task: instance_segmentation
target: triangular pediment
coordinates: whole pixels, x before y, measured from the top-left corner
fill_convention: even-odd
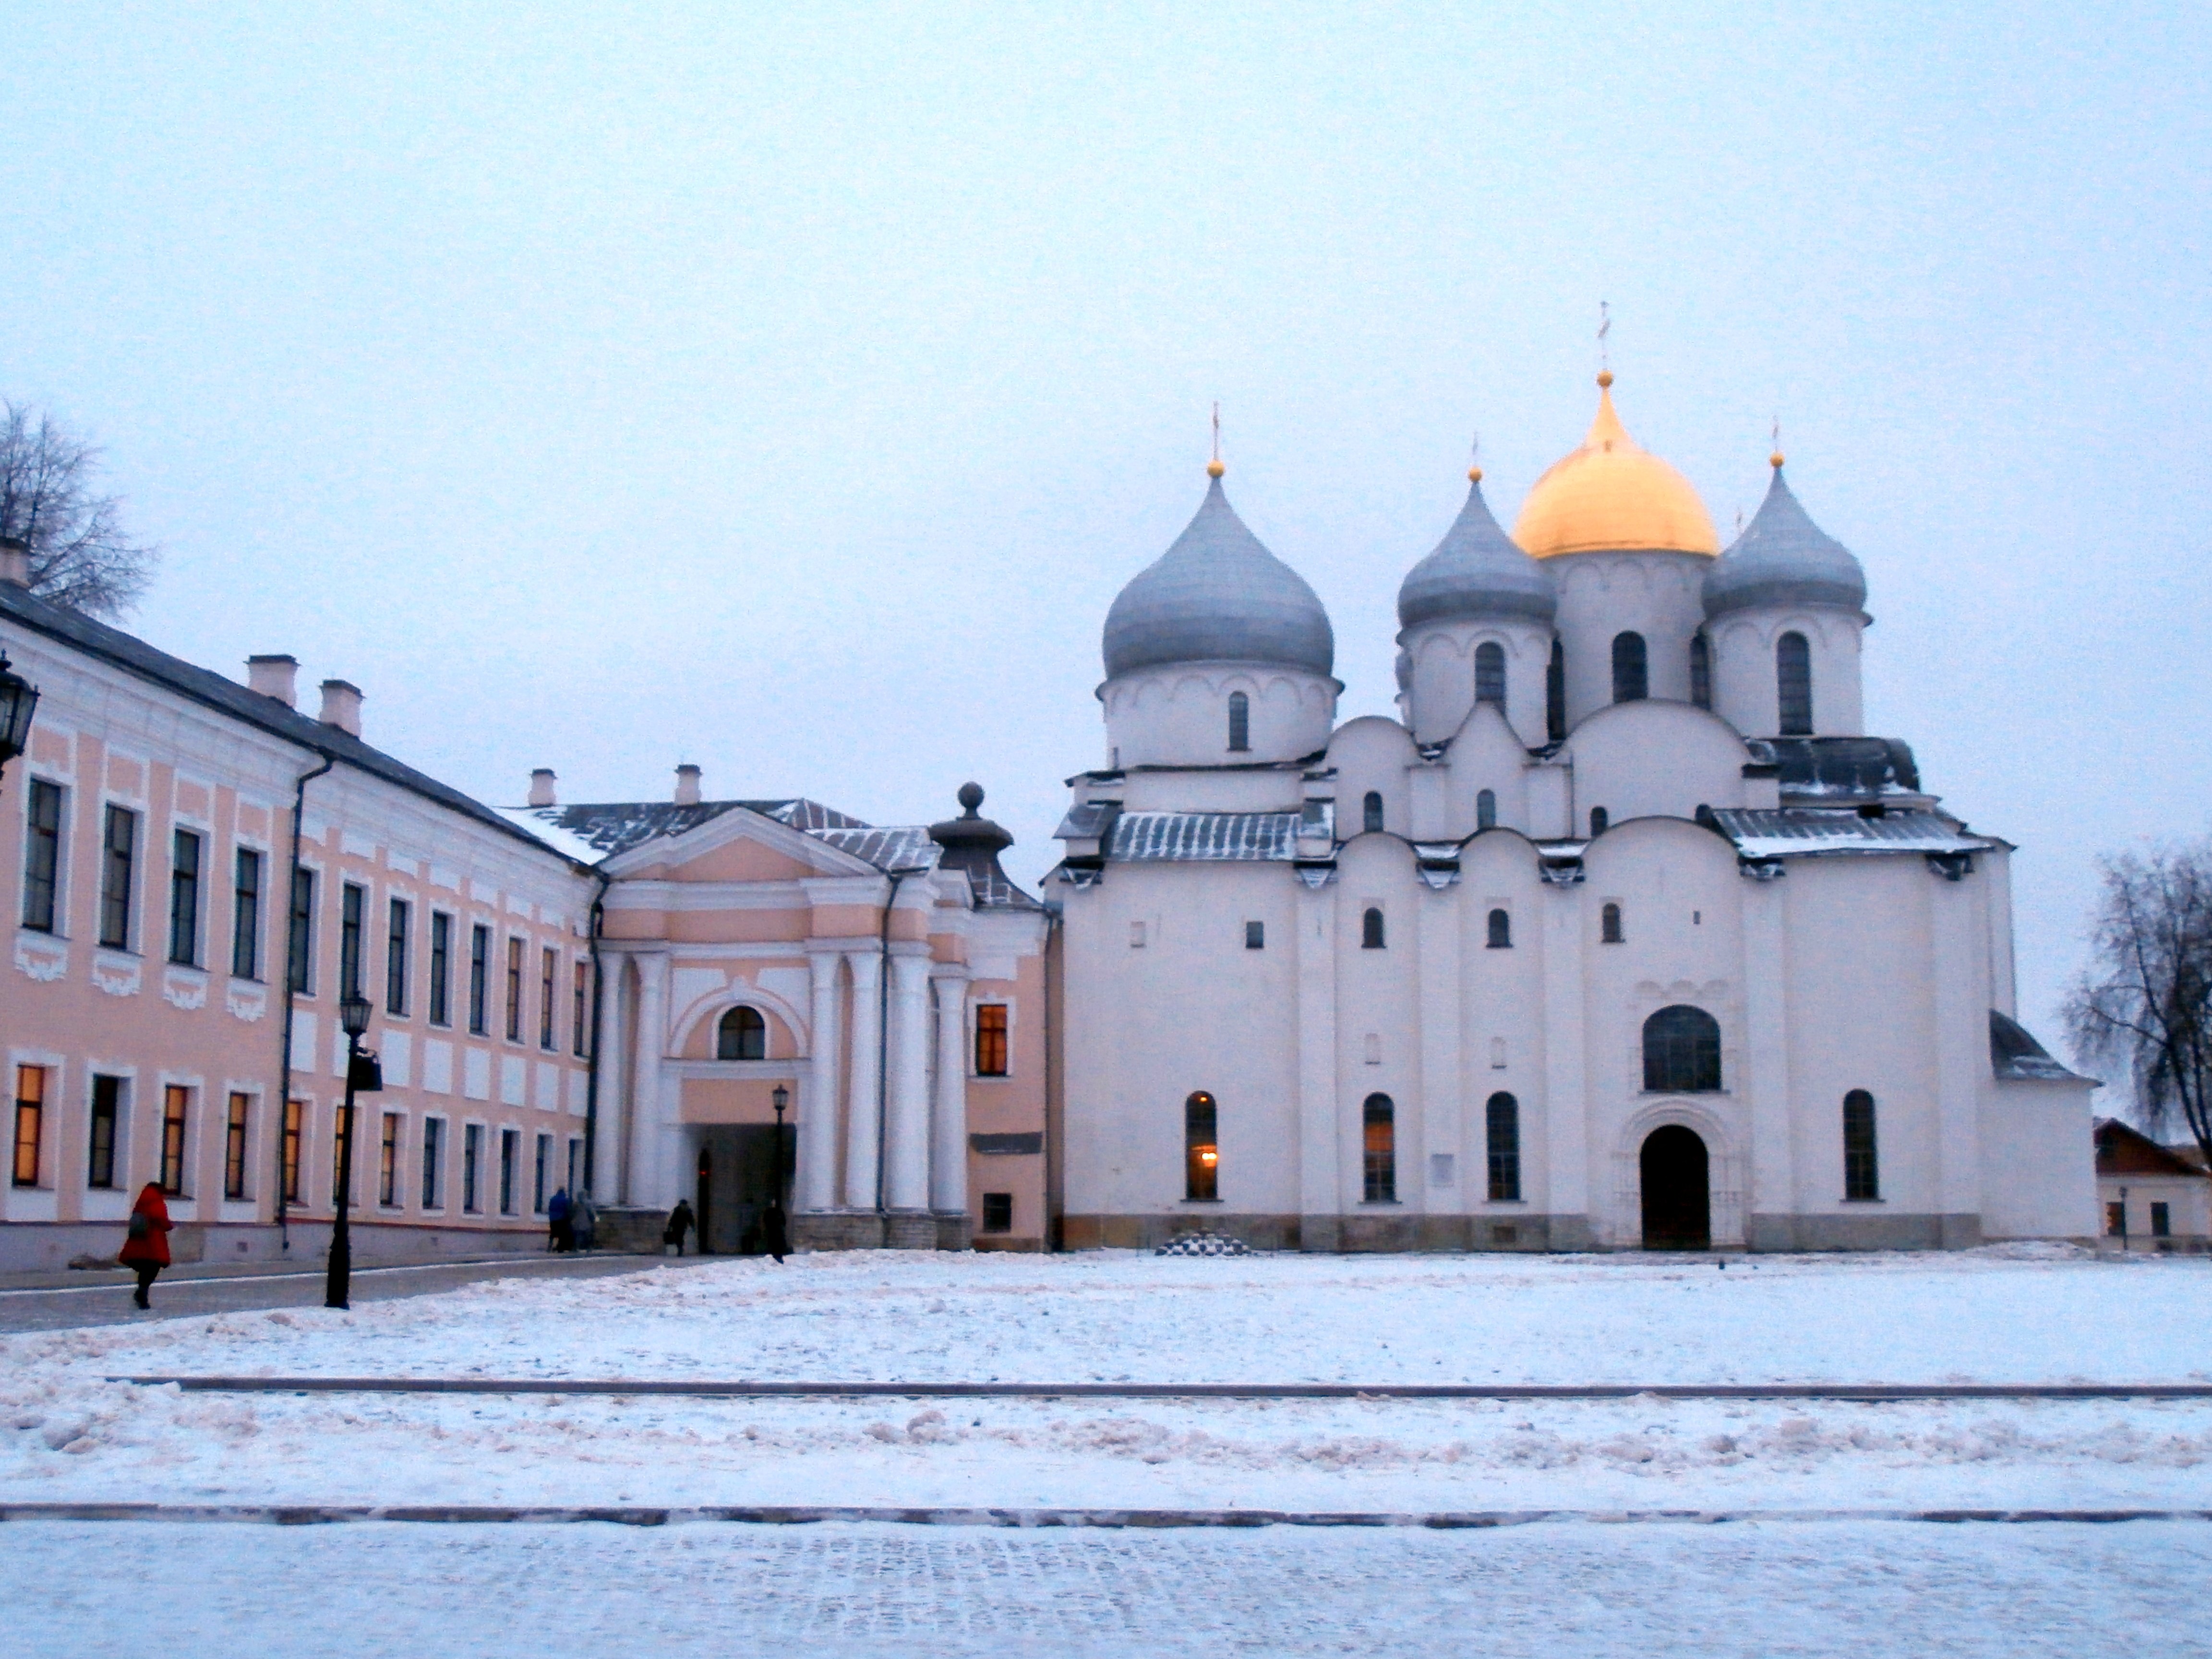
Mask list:
[[[677,836],[657,838],[610,860],[603,867],[611,878],[697,883],[774,882],[845,876],[873,876],[881,873],[866,861],[751,810],[738,806]]]

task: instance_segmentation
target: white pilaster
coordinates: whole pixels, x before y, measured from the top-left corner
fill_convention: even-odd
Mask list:
[[[1466,1164],[1462,1092],[1461,973],[1461,931],[1467,912],[1476,902],[1462,902],[1464,889],[1456,884],[1440,890],[1423,890],[1418,901],[1418,1006],[1421,1097],[1418,1113],[1405,1114],[1397,1152],[1397,1196],[1408,1209],[1462,1211],[1469,1183],[1464,1176],[1449,1191],[1432,1191],[1425,1176],[1429,1152],[1448,1150]]]
[[[633,1079],[629,1070],[629,1041],[626,1027],[624,996],[629,957],[603,948],[600,964],[599,1018],[594,1038],[599,1091],[598,1145],[595,1152],[595,1176],[599,1189],[594,1199],[622,1204],[629,1202]]]
[[[844,957],[850,973],[853,1000],[848,1071],[848,1110],[844,1201],[848,1208],[870,1211],[877,1209],[881,1103],[879,1066],[881,1062],[881,959],[873,945]]]
[[[967,1076],[966,996],[969,982],[963,970],[939,967],[933,979],[937,1005],[937,1053],[930,1176],[930,1208],[941,1214],[963,1214],[968,1200],[966,1085]]]
[[[891,963],[889,1100],[887,1103],[887,1208],[905,1212],[923,1212],[929,1207],[928,979],[931,963],[927,944],[895,945]]]
[[[1302,1231],[1316,1234],[1302,1239],[1305,1249],[1335,1249],[1335,1237],[1322,1238],[1313,1224],[1326,1218],[1331,1232],[1346,1206],[1338,1186],[1339,1092],[1336,992],[1335,890],[1334,883],[1316,890],[1301,885],[1297,898],[1297,928],[1299,1157],[1298,1171]]]
[[[799,1102],[799,1127],[795,1180],[797,1207],[803,1211],[823,1212],[835,1207],[837,1197],[837,1139],[840,1018],[839,954],[819,950],[810,954],[811,994],[810,1056]]]
[[[1586,1096],[1586,1026],[1583,966],[1584,917],[1579,884],[1547,888],[1540,910],[1543,928],[1544,1119],[1543,1205],[1557,1227],[1560,1218],[1586,1215],[1597,1243],[1612,1243],[1611,1217],[1599,1215],[1591,1201],[1593,1169],[1610,1170],[1613,1149],[1591,1146]]]
[[[1766,1215],[1795,1217],[1805,1208],[1796,1182],[1796,1115],[1790,1101],[1785,939],[1784,920],[1785,880],[1746,881],[1742,898],[1748,1105],[1750,1190],[1745,1196],[1745,1225],[1750,1229],[1755,1218]],[[1756,1247],[1775,1248],[1769,1238],[1752,1237]],[[1795,1246],[1792,1239],[1782,1242],[1784,1249]]]
[[[1978,939],[1978,884],[1987,878],[1979,872],[1955,882],[1931,873],[1938,1128],[1937,1209],[1943,1218],[1945,1244],[1979,1243],[1978,1236],[1952,1234],[1957,1218],[1978,1217],[1982,1206],[1978,1085],[1989,1073],[1989,997],[1983,973],[1988,957]]]
[[[675,1167],[678,1154],[664,1124],[664,1056],[665,1052],[669,963],[665,954],[653,953],[639,957],[640,990],[632,1099],[633,1168],[633,1202],[665,1208],[675,1203],[678,1180]]]

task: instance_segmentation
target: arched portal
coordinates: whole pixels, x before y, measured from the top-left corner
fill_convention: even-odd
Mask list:
[[[1639,1160],[1644,1247],[1653,1249],[1706,1249],[1711,1243],[1711,1204],[1708,1152],[1705,1141],[1692,1130],[1678,1123],[1657,1127],[1643,1142]]]

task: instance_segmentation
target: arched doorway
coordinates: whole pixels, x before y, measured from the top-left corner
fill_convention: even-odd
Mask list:
[[[1686,1127],[1670,1123],[1655,1129],[1643,1142],[1639,1158],[1644,1247],[1655,1249],[1709,1249],[1711,1241],[1708,1151],[1703,1139]]]

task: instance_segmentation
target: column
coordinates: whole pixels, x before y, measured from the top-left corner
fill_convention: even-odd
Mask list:
[[[880,1009],[881,961],[874,946],[846,955],[853,994],[848,1051],[847,1138],[844,1200],[848,1208],[871,1211],[877,1209],[880,1121]]]
[[[633,1202],[649,1206],[669,1207],[675,1202],[678,1178],[673,1168],[675,1151],[665,1144],[670,1138],[663,1126],[663,1057],[665,1046],[669,963],[665,954],[654,953],[639,958],[640,984],[631,1108]]]
[[[1536,907],[1542,927],[1543,1068],[1543,1200],[1553,1249],[1571,1249],[1619,1242],[1609,1230],[1617,1215],[1617,1202],[1594,1202],[1592,1176],[1598,1175],[1598,1194],[1607,1193],[1616,1173],[1613,1148],[1591,1145],[1587,1095],[1586,1007],[1583,967],[1584,917],[1580,884],[1545,887]],[[1531,1193],[1534,1184],[1526,1181],[1527,1123],[1524,1118],[1524,1193]]]
[[[926,943],[893,946],[887,1112],[887,1208],[904,1212],[926,1212],[929,1207],[928,977],[932,964]]]
[[[836,1206],[838,1097],[839,955],[830,951],[811,953],[811,996],[810,1057],[799,1102],[798,1138],[795,1200],[799,1211],[823,1212]]]
[[[964,1214],[968,1200],[967,1116],[966,1109],[967,1040],[965,1011],[968,981],[963,969],[940,968],[933,981],[936,994],[938,1027],[930,1176],[930,1208],[939,1214]]]
[[[1799,1232],[1803,1207],[1796,1174],[1797,1116],[1791,1097],[1788,1035],[1784,879],[1741,879],[1742,888],[1746,1079],[1730,1085],[1747,1095],[1750,1147],[1735,1150],[1749,1176],[1742,1201],[1744,1241],[1753,1249],[1795,1249],[1807,1247]],[[1721,1244],[1719,1193],[1716,1190],[1714,1243]]]
[[[627,1035],[623,1020],[623,997],[628,957],[603,948],[599,967],[599,1020],[593,1036],[593,1053],[598,1078],[599,1117],[594,1158],[595,1198],[602,1202],[628,1203],[629,1188],[629,1131],[631,1117]]]

